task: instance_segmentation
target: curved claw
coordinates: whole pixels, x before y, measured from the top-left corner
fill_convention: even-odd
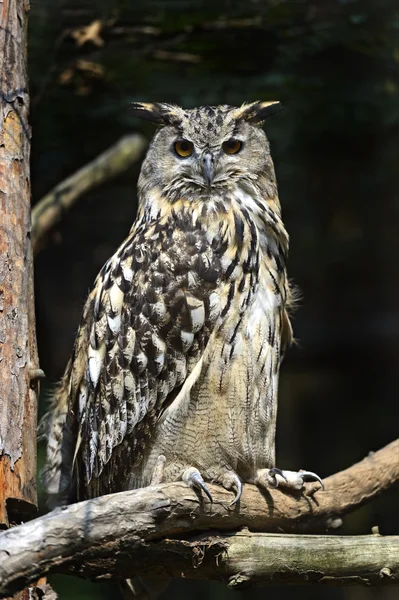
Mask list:
[[[281,476],[285,481],[288,481],[287,478],[282,470],[276,467],[269,469],[269,475],[274,476],[277,474]]]
[[[236,488],[236,493],[235,497],[231,503],[229,505],[230,507],[235,505],[240,499],[242,495],[242,492],[243,488],[242,483],[238,476],[235,474],[231,475],[232,484],[233,482]]]
[[[192,475],[192,479],[193,487],[200,489],[204,492],[210,501],[212,503],[213,503],[213,499],[211,494],[206,485],[201,475],[198,473],[199,474],[194,474]]]
[[[311,481],[313,480],[319,482],[323,491],[325,490],[325,487],[323,481],[316,473],[309,471],[304,471],[302,470],[299,472],[304,481]]]
[[[182,478],[188,485],[194,489],[201,490],[206,494],[211,503],[213,503],[213,499],[211,494],[207,487],[203,478],[200,472],[195,468],[188,468],[184,473]]]
[[[287,478],[282,470],[276,467],[270,469],[268,473],[269,481],[269,485],[272,487],[277,488],[278,486],[278,482],[276,478],[276,474],[277,475],[281,476],[288,484],[288,482]],[[273,484],[270,482],[273,481]]]

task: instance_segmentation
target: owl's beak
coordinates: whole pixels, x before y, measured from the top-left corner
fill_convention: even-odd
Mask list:
[[[214,156],[210,151],[206,151],[202,157],[202,168],[205,181],[210,186],[212,182],[214,175]]]

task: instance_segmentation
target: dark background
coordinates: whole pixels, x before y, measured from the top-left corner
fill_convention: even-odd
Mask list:
[[[283,468],[309,468],[323,477],[348,466],[398,437],[399,331],[399,3],[393,0],[240,0],[157,0],[32,0],[29,27],[29,57],[31,101],[33,202],[127,133],[140,130],[150,139],[154,128],[135,119],[128,111],[132,100],[176,102],[185,106],[279,99],[286,109],[266,122],[265,129],[271,141],[285,222],[291,237],[289,273],[303,295],[293,321],[298,344],[287,355],[282,370],[277,445],[278,465]],[[38,336],[41,364],[51,385],[61,377],[71,350],[83,303],[97,273],[128,232],[135,215],[138,166],[84,197],[49,237],[36,262],[36,293]],[[367,533],[377,524],[382,533],[399,534],[398,489],[348,517],[341,533]],[[343,598],[353,600],[396,597],[394,588],[374,591],[361,588],[269,588],[234,593],[235,598]],[[106,584],[96,585],[70,578],[53,578],[61,599],[106,598],[118,593]],[[232,599],[234,594],[219,584],[178,582],[164,598]],[[99,19],[99,37],[78,45],[75,32]]]

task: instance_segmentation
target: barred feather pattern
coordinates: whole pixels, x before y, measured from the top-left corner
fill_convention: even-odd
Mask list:
[[[287,313],[290,296],[285,267],[288,248],[288,237],[282,222],[272,163],[268,156],[265,172],[256,177],[240,172],[210,192],[191,185],[183,178],[149,185],[155,165],[146,158],[139,187],[141,193],[138,217],[128,237],[101,270],[86,303],[72,356],[49,415],[47,459],[43,482],[56,504],[150,484],[160,455],[167,457],[162,480],[177,480],[188,465],[200,468],[207,479],[219,480],[227,469],[232,469],[249,482],[257,468],[274,466],[274,444],[279,365],[285,348],[291,341],[291,329]]]

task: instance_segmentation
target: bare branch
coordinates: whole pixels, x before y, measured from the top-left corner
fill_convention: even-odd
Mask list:
[[[190,53],[180,52],[172,52],[165,50],[159,49],[154,51],[152,55],[154,59],[165,61],[186,63],[193,64],[199,64],[202,60],[202,56]]]
[[[123,172],[140,159],[147,143],[143,135],[133,134],[124,137],[117,143],[81,169],[59,184],[35,205],[32,212],[32,240],[34,253],[38,254],[43,244],[43,240],[46,235],[62,218],[66,210],[70,209],[77,200],[87,191],[116,176]]]
[[[316,491],[310,485],[304,494],[288,495],[279,490],[269,490],[263,493],[253,486],[245,485],[240,507],[228,508],[232,493],[215,486],[209,486],[216,501],[212,506],[206,499],[200,498],[182,482],[165,484],[101,497],[58,509],[40,518],[0,534],[0,594],[10,593],[50,571],[65,572],[96,579],[127,576],[133,572],[154,576],[174,577],[179,576],[224,579],[232,577],[233,586],[249,580],[267,582],[272,577],[289,582],[335,579],[342,583],[348,582],[347,577],[374,582],[393,578],[399,582],[399,538],[375,536],[353,538],[294,536],[262,536],[242,533],[223,537],[198,537],[193,541],[170,539],[202,530],[236,530],[243,527],[259,531],[319,531],[337,523],[337,518],[360,506],[399,481],[399,439],[354,466],[325,480],[326,492]]]

